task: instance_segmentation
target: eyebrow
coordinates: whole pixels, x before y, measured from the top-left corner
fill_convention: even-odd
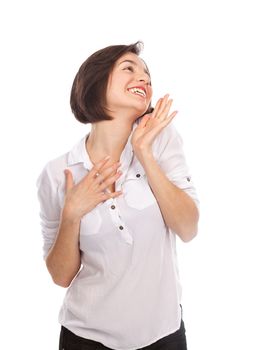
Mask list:
[[[120,62],[119,66],[120,65],[125,62],[128,62],[136,66],[137,66],[137,63],[135,61],[131,60],[125,60],[121,62]],[[148,73],[149,78],[150,76],[150,74],[148,70],[146,69],[144,69],[144,71],[147,75]]]

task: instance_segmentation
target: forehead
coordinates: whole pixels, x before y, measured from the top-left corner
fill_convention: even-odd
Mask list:
[[[130,60],[128,61],[132,61],[139,66],[139,67],[148,71],[148,68],[143,60],[137,55],[133,53],[129,52],[130,53],[126,53],[119,58],[116,63],[117,67],[119,65],[125,61]],[[131,63],[129,62],[124,62],[126,63]]]

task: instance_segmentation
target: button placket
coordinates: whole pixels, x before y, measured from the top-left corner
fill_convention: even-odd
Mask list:
[[[106,201],[113,222],[117,228],[119,235],[129,244],[133,244],[133,239],[129,229],[127,228],[125,224],[121,219],[118,207],[116,198],[112,198]],[[130,136],[128,141],[121,155],[120,160],[121,166],[119,167],[122,172],[121,176],[117,180],[115,184],[115,191],[123,190],[123,185],[126,180],[129,168],[133,161],[134,155],[132,151],[132,147],[130,143]],[[107,189],[108,193],[110,191]]]
[[[122,175],[118,178],[115,184],[115,191],[119,191],[122,190],[122,187],[126,179],[128,170],[129,168],[130,164],[125,164],[127,165],[121,165],[123,166],[119,169],[122,171]]]
[[[133,242],[133,238],[125,224],[121,219],[117,205],[116,199],[114,198],[112,202],[112,203],[109,204],[109,209],[111,217],[112,220],[119,232],[119,233],[128,244],[132,244]]]

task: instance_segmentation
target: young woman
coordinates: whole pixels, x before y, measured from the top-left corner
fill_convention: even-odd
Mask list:
[[[180,350],[187,349],[181,305],[181,287],[178,274],[176,255],[176,235],[185,242],[189,241],[197,234],[199,203],[182,148],[182,139],[171,122],[177,112],[170,113],[172,101],[167,94],[157,102],[155,108],[151,107],[152,90],[150,74],[145,63],[139,56],[141,42],[130,45],[116,45],[107,47],[92,54],[81,66],[74,80],[71,93],[71,108],[77,120],[85,124],[91,123],[91,130],[67,153],[48,162],[43,169],[37,181],[44,246],[44,256],[48,270],[56,284],[68,288],[59,316],[61,326],[60,339],[60,349],[101,349],[134,350],[142,348]]]

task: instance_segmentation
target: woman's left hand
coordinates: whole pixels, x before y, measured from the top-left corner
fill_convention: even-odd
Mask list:
[[[144,115],[141,121],[132,134],[131,141],[133,149],[136,154],[151,153],[152,151],[152,144],[157,135],[161,132],[162,129],[166,127],[169,123],[174,118],[178,111],[173,111],[170,115],[169,113],[173,100],[168,98],[170,94],[166,94],[164,97],[159,99],[152,113]]]

